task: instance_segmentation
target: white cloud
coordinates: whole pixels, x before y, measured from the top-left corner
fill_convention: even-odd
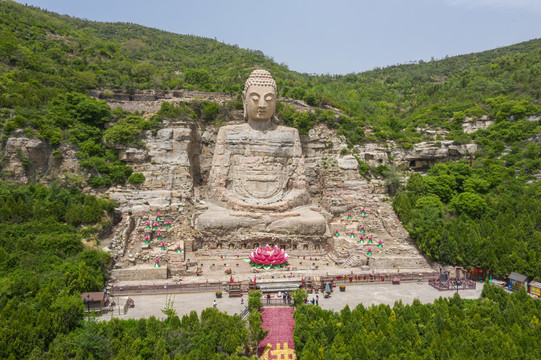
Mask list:
[[[541,14],[541,0],[443,0],[451,5],[460,6],[469,6],[499,9],[519,9],[537,12]]]

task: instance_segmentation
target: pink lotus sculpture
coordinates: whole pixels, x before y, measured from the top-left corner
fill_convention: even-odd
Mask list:
[[[285,266],[289,258],[289,256],[284,250],[277,247],[271,248],[268,244],[264,247],[259,247],[253,251],[249,256],[250,261],[252,266],[259,268],[263,267],[269,269],[272,267],[277,268]]]

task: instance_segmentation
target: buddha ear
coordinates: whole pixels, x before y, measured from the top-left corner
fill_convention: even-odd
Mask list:
[[[246,99],[246,91],[243,91],[242,94],[243,110],[243,114],[245,122],[248,120],[247,112]]]

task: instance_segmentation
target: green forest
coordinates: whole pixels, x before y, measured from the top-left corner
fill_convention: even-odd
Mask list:
[[[29,185],[14,185],[4,153],[7,139],[15,135],[41,139],[51,146],[53,157],[62,158],[61,145],[72,145],[89,185],[97,189],[146,181],[142,173],[136,173],[118,158],[117,149],[122,145],[142,146],[140,135],[145,131],[156,132],[167,118],[185,119],[203,126],[224,124],[232,112],[243,109],[239,94],[249,73],[256,68],[268,69],[276,79],[280,96],[304,101],[314,109],[303,114],[279,101],[277,111],[280,121],[304,134],[320,123],[343,135],[353,156],[357,144],[376,143],[409,149],[417,142],[432,140],[426,130],[446,130],[435,141],[451,140],[456,144],[476,143],[480,150],[469,160],[440,163],[429,169],[426,175],[412,173],[403,187],[396,176],[405,170],[383,166],[373,169],[362,163],[359,171],[364,177],[378,177],[393,182],[393,207],[423,254],[439,263],[479,268],[502,280],[513,270],[541,282],[541,120],[541,38],[478,53],[342,75],[297,73],[258,50],[248,50],[203,37],[175,34],[130,23],[100,23],[70,17],[5,0],[0,2],[0,256],[0,359],[245,359],[253,356],[255,344],[263,335],[256,296],[250,299],[252,312],[247,321],[210,309],[179,318],[170,307],[163,310],[167,320],[148,319],[100,322],[84,315],[81,291],[102,291],[111,263],[110,256],[94,247],[100,233],[111,227],[115,202],[81,192],[85,185],[80,174],[40,185],[35,177]],[[510,294],[486,285],[481,300],[441,299],[432,304],[421,304],[346,308],[337,314],[297,302],[295,344],[300,359],[540,358],[540,303],[521,292]],[[206,100],[164,105],[152,118],[110,107],[104,99],[118,91],[132,94],[147,89],[216,91],[237,94],[237,100],[221,105]],[[462,121],[487,117],[496,123],[487,129],[468,134],[462,130]],[[90,97],[89,90],[100,90],[104,100]],[[32,165],[19,153],[24,168]]]
[[[401,301],[395,302],[394,306],[380,305],[366,308],[361,304],[352,310],[347,306],[338,313],[324,310],[317,306],[309,305],[299,305],[294,313],[295,321],[294,339],[298,360],[333,359],[531,359],[538,359],[541,355],[539,340],[541,333],[539,318],[541,314],[541,302],[530,298],[525,291],[508,294],[502,288],[486,285],[479,300],[464,300],[457,294],[451,298],[440,298],[431,304],[423,304],[417,299],[410,305],[404,305]]]
[[[541,281],[541,182],[535,179],[541,168],[541,143],[524,141],[539,133],[539,125],[537,121],[520,120],[515,122],[503,121],[499,122],[487,130],[478,130],[474,135],[475,141],[482,146],[482,151],[475,154],[475,159],[471,164],[467,161],[440,163],[430,168],[426,176],[415,174],[409,177],[405,190],[394,197],[393,206],[400,219],[415,240],[420,250],[433,260],[446,264],[454,264],[488,270],[490,274],[503,279],[513,270]]]
[[[111,214],[116,204],[111,201],[84,194],[74,185],[56,182],[47,187],[39,185],[18,186],[0,183],[0,359],[195,359],[246,359],[252,355],[262,334],[261,317],[256,308],[249,317],[250,328],[239,316],[231,316],[212,308],[203,311],[200,317],[194,312],[179,318],[170,305],[162,310],[166,317],[163,321],[155,319],[98,321],[84,313],[84,306],[80,293],[88,291],[102,291],[111,262],[109,255],[86,245],[95,239],[100,230],[111,226]]]

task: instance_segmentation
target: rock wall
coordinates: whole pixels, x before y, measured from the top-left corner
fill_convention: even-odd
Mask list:
[[[59,156],[54,156],[50,145],[38,138],[29,138],[22,130],[18,130],[12,136],[8,137],[3,151],[1,167],[3,177],[11,181],[22,184],[27,184],[33,179],[39,179],[45,182],[53,181],[59,177],[80,176],[81,172],[78,161],[75,156],[76,151],[71,145],[61,145],[58,149]]]
[[[153,280],[163,280],[167,279],[167,267],[155,268],[149,265],[147,268],[142,266],[129,268],[120,269],[116,269],[112,270],[112,276],[118,281],[130,281]]]
[[[452,161],[467,157],[478,150],[475,144],[454,145],[452,141],[433,141],[416,144],[411,149],[402,149],[392,142],[384,144],[365,144],[354,147],[351,155],[343,138],[323,125],[318,125],[301,138],[307,184],[314,208],[322,208],[331,231],[338,229],[341,236],[289,236],[285,234],[259,234],[255,236],[249,232],[230,234],[219,239],[208,239],[194,232],[188,222],[199,207],[204,208],[207,197],[208,181],[218,129],[212,126],[204,128],[193,121],[166,120],[162,129],[154,135],[149,131],[144,135],[142,147],[119,147],[119,157],[136,171],[144,174],[146,181],[142,184],[111,187],[104,194],[118,201],[121,212],[130,213],[139,220],[156,211],[172,213],[177,223],[186,223],[182,231],[175,232],[168,247],[183,241],[188,256],[195,249],[197,257],[211,254],[213,249],[243,253],[257,244],[271,243],[285,247],[293,254],[305,254],[327,252],[332,259],[345,266],[369,266],[373,268],[416,268],[429,266],[410,241],[408,234],[392,210],[384,181],[376,179],[368,180],[359,174],[359,160],[373,167],[381,165],[394,165],[403,170],[423,170],[441,161]],[[21,130],[8,137],[4,150],[2,168],[4,175],[19,183],[27,183],[37,178],[45,182],[70,174],[81,175],[74,148],[64,144],[54,156],[49,145],[39,139],[27,137]],[[200,99],[221,102],[236,100],[236,96],[231,94],[184,92],[161,93],[150,92],[146,94],[133,95],[116,93],[109,101],[112,106],[121,106],[128,110],[154,113],[159,109],[161,102]],[[119,261],[123,261],[128,265],[142,261],[145,266],[152,257],[140,247],[142,231],[133,231],[133,219],[118,226],[130,226],[130,233],[112,246]],[[352,231],[357,235],[362,224],[375,239],[384,241],[384,248],[374,248],[372,258],[367,255],[367,247],[347,235]],[[161,278],[163,272],[152,268],[141,272],[116,272],[116,277]],[[234,111],[227,125],[243,123],[242,111]],[[291,104],[299,109],[310,109],[305,104],[291,100]],[[361,207],[368,210],[368,216],[360,216]],[[182,265],[184,260],[180,258],[172,261]],[[346,220],[347,212],[352,212],[352,219]],[[149,257],[137,260],[143,255]]]
[[[199,137],[196,124],[189,122],[180,122],[168,121],[163,129],[159,130],[155,137],[149,130],[144,137],[145,148],[119,148],[119,157],[132,167],[134,172],[141,172],[146,178],[145,183],[138,185],[129,185],[110,188],[106,193],[120,204],[121,210],[136,213],[150,211],[180,211],[193,196],[193,187],[200,182],[199,147]]]

